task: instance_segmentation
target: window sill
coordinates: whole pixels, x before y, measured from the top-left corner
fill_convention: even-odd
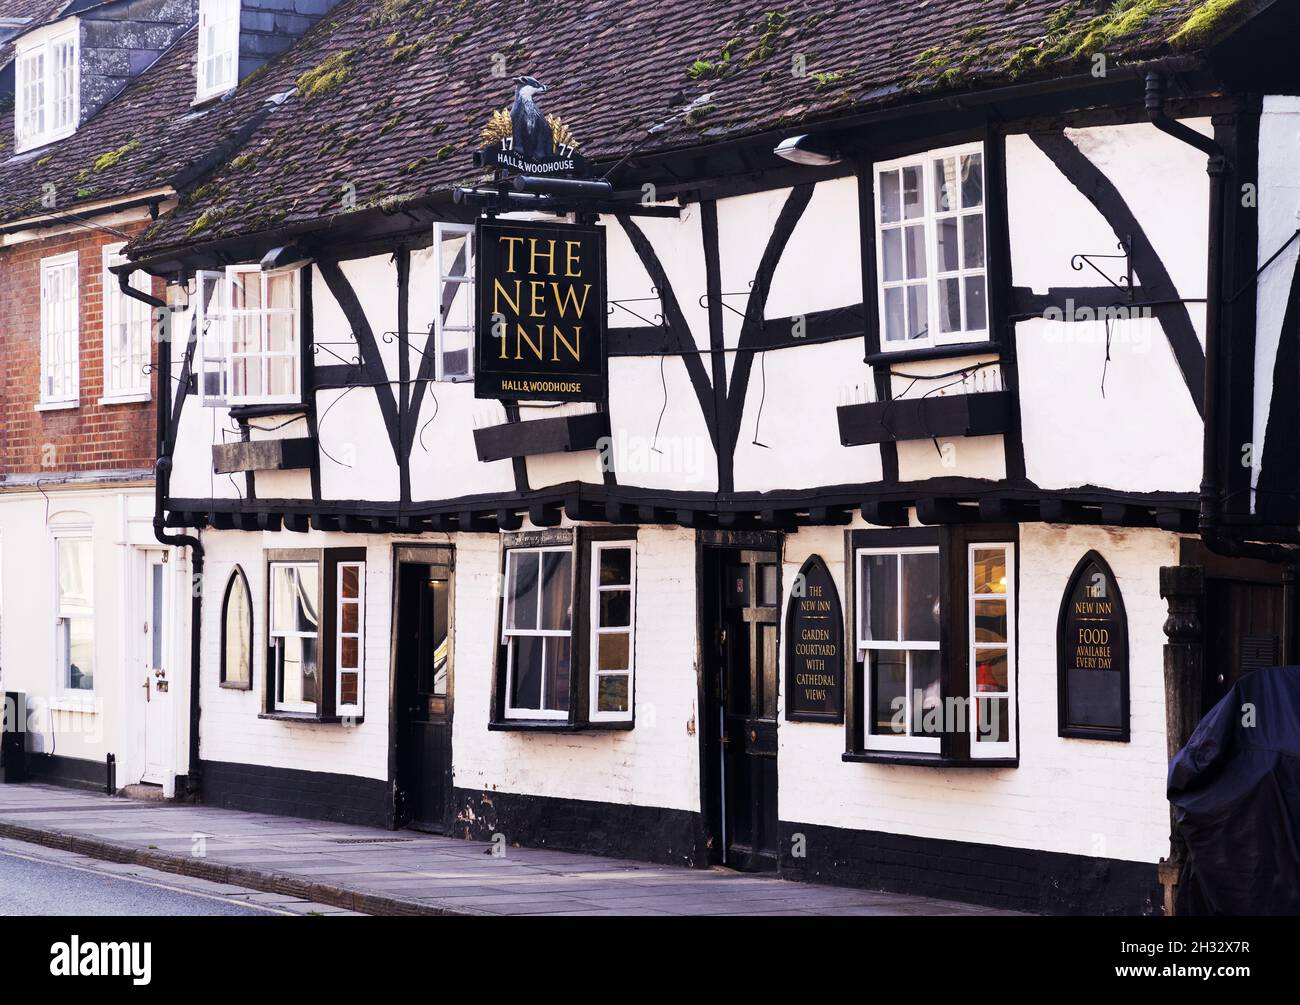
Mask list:
[[[301,402],[279,402],[277,403],[262,403],[236,404],[228,406],[230,417],[236,420],[272,416],[298,414],[306,414],[308,406]]]
[[[325,716],[312,713],[280,711],[258,713],[258,718],[268,720],[302,724],[331,725],[356,725],[364,721],[364,716],[347,716],[335,715]]]
[[[220,681],[218,686],[222,689],[247,692],[253,690],[251,683],[241,683]]]
[[[105,396],[98,399],[98,404],[102,406],[107,406],[148,402],[151,400],[151,394],[147,392],[142,392],[136,394],[112,396]]]
[[[876,366],[894,362],[908,362],[978,355],[1001,355],[1001,345],[989,340],[979,342],[955,343],[911,349],[883,350],[867,355],[863,361],[869,365]]]
[[[214,105],[236,92],[237,85],[230,86],[207,94],[197,96],[190,104],[191,111],[205,110],[209,107]]]
[[[489,731],[540,732],[545,733],[575,733],[599,731],[628,731],[634,728],[634,721],[577,723],[566,720],[541,720],[511,719],[490,721],[488,725]]]
[[[73,401],[45,402],[41,402],[35,405],[35,411],[40,412],[68,410],[75,409],[81,405],[78,399]]]
[[[913,752],[861,751],[842,753],[842,760],[846,762],[864,763],[890,764],[939,768],[1017,768],[1019,763],[1018,758],[946,758],[940,754],[929,754]]]

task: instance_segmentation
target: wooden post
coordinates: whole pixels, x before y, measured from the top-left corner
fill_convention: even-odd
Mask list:
[[[1204,583],[1203,569],[1199,566],[1161,567],[1159,575],[1160,596],[1168,601],[1168,615],[1163,627],[1168,640],[1164,647],[1163,667],[1166,714],[1167,754],[1170,760],[1185,745],[1201,716],[1203,677],[1203,627],[1201,613]],[[1158,872],[1164,891],[1164,914],[1172,917],[1179,876],[1186,856],[1186,848],[1174,822],[1171,807],[1169,856],[1160,862]]]

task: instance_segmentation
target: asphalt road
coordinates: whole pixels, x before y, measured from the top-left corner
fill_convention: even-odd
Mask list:
[[[144,869],[139,870],[137,878],[128,878],[12,853],[0,850],[0,915],[93,916],[265,916],[284,912],[271,911],[223,897],[186,891],[175,887],[177,877]]]

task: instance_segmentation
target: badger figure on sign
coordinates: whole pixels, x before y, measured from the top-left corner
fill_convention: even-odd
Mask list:
[[[534,100],[535,96],[548,90],[547,86],[531,76],[515,77],[516,89],[514,102],[511,111],[512,135],[512,148],[515,153],[529,160],[540,161],[554,156],[554,144],[552,127]]]

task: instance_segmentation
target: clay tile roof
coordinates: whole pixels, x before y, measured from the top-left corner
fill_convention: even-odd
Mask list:
[[[26,21],[19,30],[19,35],[57,19],[63,8],[69,5],[72,0],[0,0],[0,21],[12,19]],[[0,41],[0,67],[4,66],[13,57],[14,43],[17,35],[13,35],[6,41]],[[8,34],[0,29],[0,35]]]
[[[1042,76],[1087,72],[1089,55],[1104,48],[1108,60],[1122,62],[1200,49],[1236,26],[1266,0],[1232,0],[1226,17],[1207,18],[1205,0],[1120,0],[1113,8],[1082,0],[811,0],[783,4],[760,0],[345,0],[296,46],[239,91],[241,100],[255,104],[276,91],[295,91],[251,136],[236,156],[132,247],[138,257],[149,257],[199,243],[285,228],[340,222],[343,190],[354,191],[357,209],[429,196],[477,176],[471,158],[488,115],[510,103],[513,75],[529,73],[552,87],[540,102],[572,127],[589,159],[615,160],[665,122],[640,151],[668,150],[787,128],[921,96]]]

